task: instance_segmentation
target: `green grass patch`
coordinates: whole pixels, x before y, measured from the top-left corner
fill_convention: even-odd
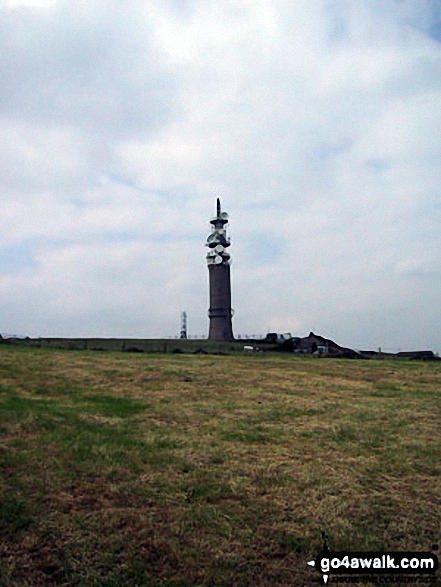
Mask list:
[[[132,416],[151,408],[151,405],[141,403],[130,398],[105,395],[87,395],[78,400],[84,402],[87,411],[111,417],[122,418]]]
[[[28,510],[26,502],[23,500],[18,500],[14,495],[8,494],[10,495],[3,495],[0,502],[0,535],[13,535],[26,529],[32,524],[33,518]]]

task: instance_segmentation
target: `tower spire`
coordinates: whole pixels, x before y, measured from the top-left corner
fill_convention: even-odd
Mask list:
[[[217,217],[220,217],[221,213],[221,207],[220,198],[217,198]]]

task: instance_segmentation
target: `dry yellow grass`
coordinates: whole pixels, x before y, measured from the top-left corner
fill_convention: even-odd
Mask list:
[[[10,587],[49,585],[254,586],[318,585],[320,577],[305,564],[320,550],[322,530],[328,534],[332,550],[429,550],[440,541],[440,416],[441,370],[439,363],[327,360],[278,356],[197,356],[49,351],[2,347],[0,351],[2,438],[0,449],[2,515],[0,584]]]

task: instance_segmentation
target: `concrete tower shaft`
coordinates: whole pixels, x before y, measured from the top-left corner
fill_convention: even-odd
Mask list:
[[[231,290],[230,267],[231,262],[229,253],[226,250],[230,245],[225,226],[228,222],[228,216],[226,212],[222,212],[219,198],[217,199],[216,216],[209,221],[212,225],[212,231],[207,240],[206,246],[210,249],[207,255],[207,262],[209,274],[210,305],[209,312],[210,325],[209,326],[209,339],[213,340],[228,341],[234,340],[232,325]]]

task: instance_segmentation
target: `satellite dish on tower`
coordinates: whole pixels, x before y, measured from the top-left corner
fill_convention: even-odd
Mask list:
[[[217,234],[213,233],[209,235],[207,239],[207,246],[209,246],[211,248],[215,247],[218,242]]]
[[[223,213],[222,212],[220,216],[223,220],[227,220],[228,218],[228,213],[224,212]]]
[[[214,256],[214,263],[218,265],[222,263],[222,257],[218,255],[217,254],[215,258]]]
[[[224,251],[224,247],[220,244],[217,244],[215,248],[216,253],[222,253]]]

